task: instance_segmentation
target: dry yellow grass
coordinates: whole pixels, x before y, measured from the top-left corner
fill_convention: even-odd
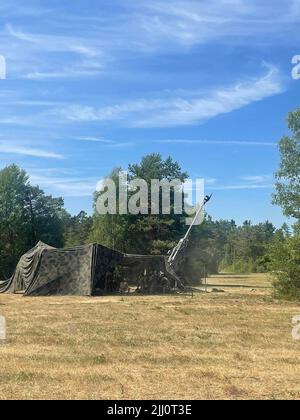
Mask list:
[[[300,313],[299,304],[275,301],[268,289],[228,287],[224,293],[177,296],[81,298],[24,298],[20,296],[0,295],[0,314],[6,316],[8,324],[8,343],[0,345],[0,399],[220,399],[300,399],[300,342],[293,341],[291,335],[291,318]],[[210,279],[210,284],[268,286],[268,280],[262,276],[235,278],[219,277]]]

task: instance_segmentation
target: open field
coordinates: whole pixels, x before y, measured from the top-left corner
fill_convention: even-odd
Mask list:
[[[0,346],[0,399],[7,399],[163,399],[259,399],[300,398],[300,341],[291,340],[291,320],[294,315],[300,315],[300,304],[273,300],[270,289],[258,288],[270,286],[266,276],[250,276],[217,276],[209,279],[209,283],[220,289],[225,289],[224,293],[200,293],[193,296],[176,296],[80,298],[25,298],[21,296],[0,295],[0,314],[6,316],[8,324],[8,342]]]
[[[216,288],[225,287],[230,289],[235,288],[249,288],[253,289],[254,288],[261,289],[272,288],[272,280],[270,276],[266,275],[256,274],[248,275],[226,274],[211,276],[208,280],[208,285],[211,287],[218,287]]]

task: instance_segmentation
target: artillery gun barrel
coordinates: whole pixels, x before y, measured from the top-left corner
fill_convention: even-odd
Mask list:
[[[197,211],[195,216],[184,237],[180,239],[178,243],[173,249],[168,259],[168,261],[171,267],[173,265],[179,253],[184,246],[187,245],[188,241],[191,231],[197,220],[199,216],[203,210],[205,206],[210,200],[212,196],[211,194],[210,196],[206,196],[202,204]]]

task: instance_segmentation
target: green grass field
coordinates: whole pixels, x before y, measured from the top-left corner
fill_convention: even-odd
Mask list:
[[[209,278],[208,292],[215,288],[223,293],[198,293],[193,296],[135,296],[90,298],[74,297],[25,298],[19,295],[0,295],[0,313],[6,317],[8,325],[8,341],[0,345],[0,399],[255,399],[300,399],[300,342],[292,339],[291,317],[300,314],[300,304],[273,300],[269,279],[264,275],[244,276],[234,276],[226,275]]]

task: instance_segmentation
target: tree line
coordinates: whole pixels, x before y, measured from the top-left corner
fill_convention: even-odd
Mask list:
[[[25,171],[14,164],[0,170],[0,278],[5,279],[11,275],[21,255],[36,245],[39,240],[55,247],[71,247],[96,242],[127,253],[161,255],[166,255],[186,232],[185,215],[177,215],[174,211],[169,215],[160,214],[156,215],[99,215],[96,211],[96,203],[101,191],[94,194],[94,213],[90,216],[83,211],[74,217],[65,209],[63,199],[47,195],[37,186],[32,186]],[[222,271],[238,273],[263,272],[273,272],[277,294],[286,297],[300,297],[300,113],[299,109],[289,115],[288,122],[291,134],[280,141],[281,165],[277,174],[276,193],[274,197],[274,204],[282,206],[285,215],[294,218],[295,224],[292,229],[286,224],[279,230],[269,221],[253,224],[247,220],[240,227],[232,220],[214,220],[207,214],[203,224],[193,229],[183,268],[189,283],[197,282],[206,274]],[[130,181],[139,178],[143,179],[150,185],[152,179],[167,180],[180,179],[183,183],[189,175],[181,169],[180,164],[171,158],[163,159],[161,155],[155,153],[143,157],[140,163],[129,165],[127,169]],[[121,168],[114,168],[108,176],[118,182]],[[174,203],[171,198],[171,210]]]
[[[6,278],[11,275],[21,255],[35,246],[39,240],[55,247],[71,247],[96,242],[127,253],[139,254],[166,255],[177,243],[186,232],[185,215],[127,215],[100,215],[95,211],[91,217],[83,211],[75,216],[70,215],[64,207],[63,199],[46,195],[39,187],[31,185],[25,171],[15,165],[11,165],[0,171],[0,270],[1,278]],[[206,273],[216,273],[220,270],[238,272],[267,271],[266,252],[276,233],[275,227],[269,222],[253,225],[248,220],[240,227],[232,220],[215,221],[208,214],[203,225],[194,227],[186,257],[184,271],[191,282],[197,282]],[[158,154],[144,156],[140,164],[129,165],[128,171],[130,179],[141,177],[150,183],[152,179],[187,179],[188,175],[182,171],[178,163],[169,158],[165,160]],[[118,180],[121,167],[114,170],[109,176]],[[95,207],[98,195],[102,192],[96,192],[94,198]]]

